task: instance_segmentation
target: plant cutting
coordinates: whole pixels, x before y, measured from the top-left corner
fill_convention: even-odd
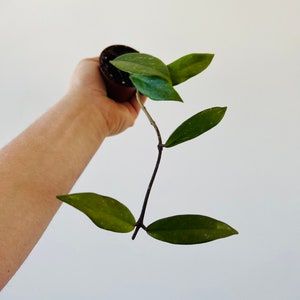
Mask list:
[[[136,219],[129,209],[122,203],[114,198],[94,193],[80,193],[56,196],[62,201],[78,209],[89,217],[96,226],[103,229],[121,233],[133,232],[132,239],[136,237],[140,229],[144,230],[149,236],[168,243],[185,245],[203,243],[230,236],[238,233],[235,229],[223,222],[210,217],[197,214],[186,214],[171,216],[155,221],[148,225],[144,221],[147,208],[152,188],[161,162],[163,150],[172,148],[199,136],[216,126],[222,119],[226,111],[226,107],[212,107],[198,112],[179,125],[168,138],[164,140],[154,119],[140,99],[142,94],[157,102],[164,101],[172,101],[183,102],[182,98],[174,87],[199,74],[207,68],[215,55],[207,53],[194,53],[186,55],[169,64],[165,64],[161,59],[148,54],[140,53],[129,47],[121,45],[115,45],[107,48],[101,53],[99,67],[106,84],[109,96],[119,101],[127,101],[134,92],[142,110],[154,129],[157,137],[157,159],[145,195],[139,217]]]

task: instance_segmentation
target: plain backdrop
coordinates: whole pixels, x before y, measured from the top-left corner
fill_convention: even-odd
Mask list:
[[[63,205],[26,261],[0,295],[0,300],[111,299],[209,299],[220,300],[261,299],[265,300],[300,299],[299,275],[300,267],[300,186],[299,182],[300,170],[300,103],[300,2],[296,0],[208,1],[198,0],[154,0],[100,1],[86,0],[34,1],[0,0],[0,123],[0,146],[3,146],[61,98],[66,91],[71,74],[80,59],[97,56],[107,46],[118,43],[129,45],[143,52],[157,56],[167,63],[191,52],[215,53],[215,59],[204,73],[177,87],[185,103],[163,103],[148,101],[147,106],[161,129],[164,139],[184,120],[200,110],[215,106],[228,106],[227,114],[219,125],[199,138],[172,149],[165,150],[162,164],[151,197],[145,220],[147,224],[159,218],[184,213],[196,213],[210,216],[228,223],[239,231],[239,235],[205,244],[192,246],[177,246],[157,241],[140,231],[134,242],[129,234],[118,234],[100,230],[83,214],[71,207]],[[107,139],[74,187],[72,192],[92,191],[113,197],[125,203],[137,217],[156,157],[156,135],[145,116],[141,114],[134,127],[120,135]]]

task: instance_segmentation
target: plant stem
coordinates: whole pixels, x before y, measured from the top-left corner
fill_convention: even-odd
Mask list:
[[[144,112],[150,122],[150,123],[154,128],[156,132],[158,140],[158,144],[157,146],[158,150],[158,154],[157,159],[154,170],[149,183],[148,186],[145,196],[140,216],[136,224],[136,227],[132,237],[133,241],[134,240],[140,228],[146,229],[145,225],[144,224],[144,219],[147,206],[149,198],[154,181],[159,167],[162,155],[163,146],[161,135],[158,127],[152,117],[149,113],[144,105],[141,101],[139,92],[137,90],[136,96],[137,100],[139,103],[143,112]]]

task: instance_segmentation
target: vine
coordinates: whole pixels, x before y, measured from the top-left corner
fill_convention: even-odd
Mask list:
[[[140,93],[155,101],[176,101],[183,102],[182,98],[173,87],[204,71],[213,60],[213,54],[192,53],[182,57],[168,65],[164,64],[161,60],[151,55],[140,53],[125,53],[110,61],[111,66],[124,73],[129,78],[136,90],[136,97],[144,113],[155,130],[158,141],[157,147],[158,151],[157,159],[144,198],[140,215],[137,221],[129,209],[119,201],[110,197],[92,193],[81,193],[56,196],[62,201],[78,209],[84,213],[100,228],[121,233],[133,232],[132,239],[134,240],[141,228],[145,230],[149,236],[162,241],[175,244],[199,244],[230,236],[238,233],[235,229],[223,222],[210,217],[196,214],[186,214],[167,217],[156,221],[147,226],[143,223],[153,184],[161,161],[163,149],[170,148],[195,138],[201,135],[216,126],[222,119],[226,111],[227,107],[214,107],[206,109],[197,113],[179,125],[164,143],[158,126],[140,99]]]

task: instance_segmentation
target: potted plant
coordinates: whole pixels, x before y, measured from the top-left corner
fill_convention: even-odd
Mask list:
[[[106,85],[108,97],[116,100],[114,101],[123,102],[128,101],[136,92],[136,88],[132,83],[130,79],[130,74],[119,69],[113,66],[110,62],[117,57],[123,54],[130,53],[137,53],[138,51],[130,47],[123,45],[113,45],[104,49],[101,53],[99,57],[99,69],[103,79]]]
[[[142,110],[148,118],[156,133],[158,142],[157,147],[158,151],[156,163],[143,202],[140,215],[137,220],[126,206],[119,201],[110,197],[92,193],[80,193],[56,196],[62,201],[78,209],[84,213],[100,228],[116,232],[125,233],[133,231],[132,240],[135,238],[140,229],[145,230],[149,236],[162,241],[175,244],[199,244],[230,236],[238,233],[235,229],[223,222],[210,217],[196,214],[186,214],[167,217],[156,221],[148,225],[144,224],[144,219],[151,191],[162,157],[162,153],[165,148],[171,148],[177,145],[195,138],[206,132],[217,125],[222,119],[226,111],[226,107],[214,107],[206,109],[197,113],[179,125],[169,137],[164,141],[157,126],[155,121],[141,101],[139,96],[142,94],[155,101],[183,101],[174,87],[205,70],[211,62],[214,55],[206,53],[194,53],[186,55],[167,65],[159,59],[153,56],[138,52],[132,48],[121,45],[114,45],[105,49],[100,56],[99,68],[107,87],[109,96],[120,101],[127,101],[135,93]]]

